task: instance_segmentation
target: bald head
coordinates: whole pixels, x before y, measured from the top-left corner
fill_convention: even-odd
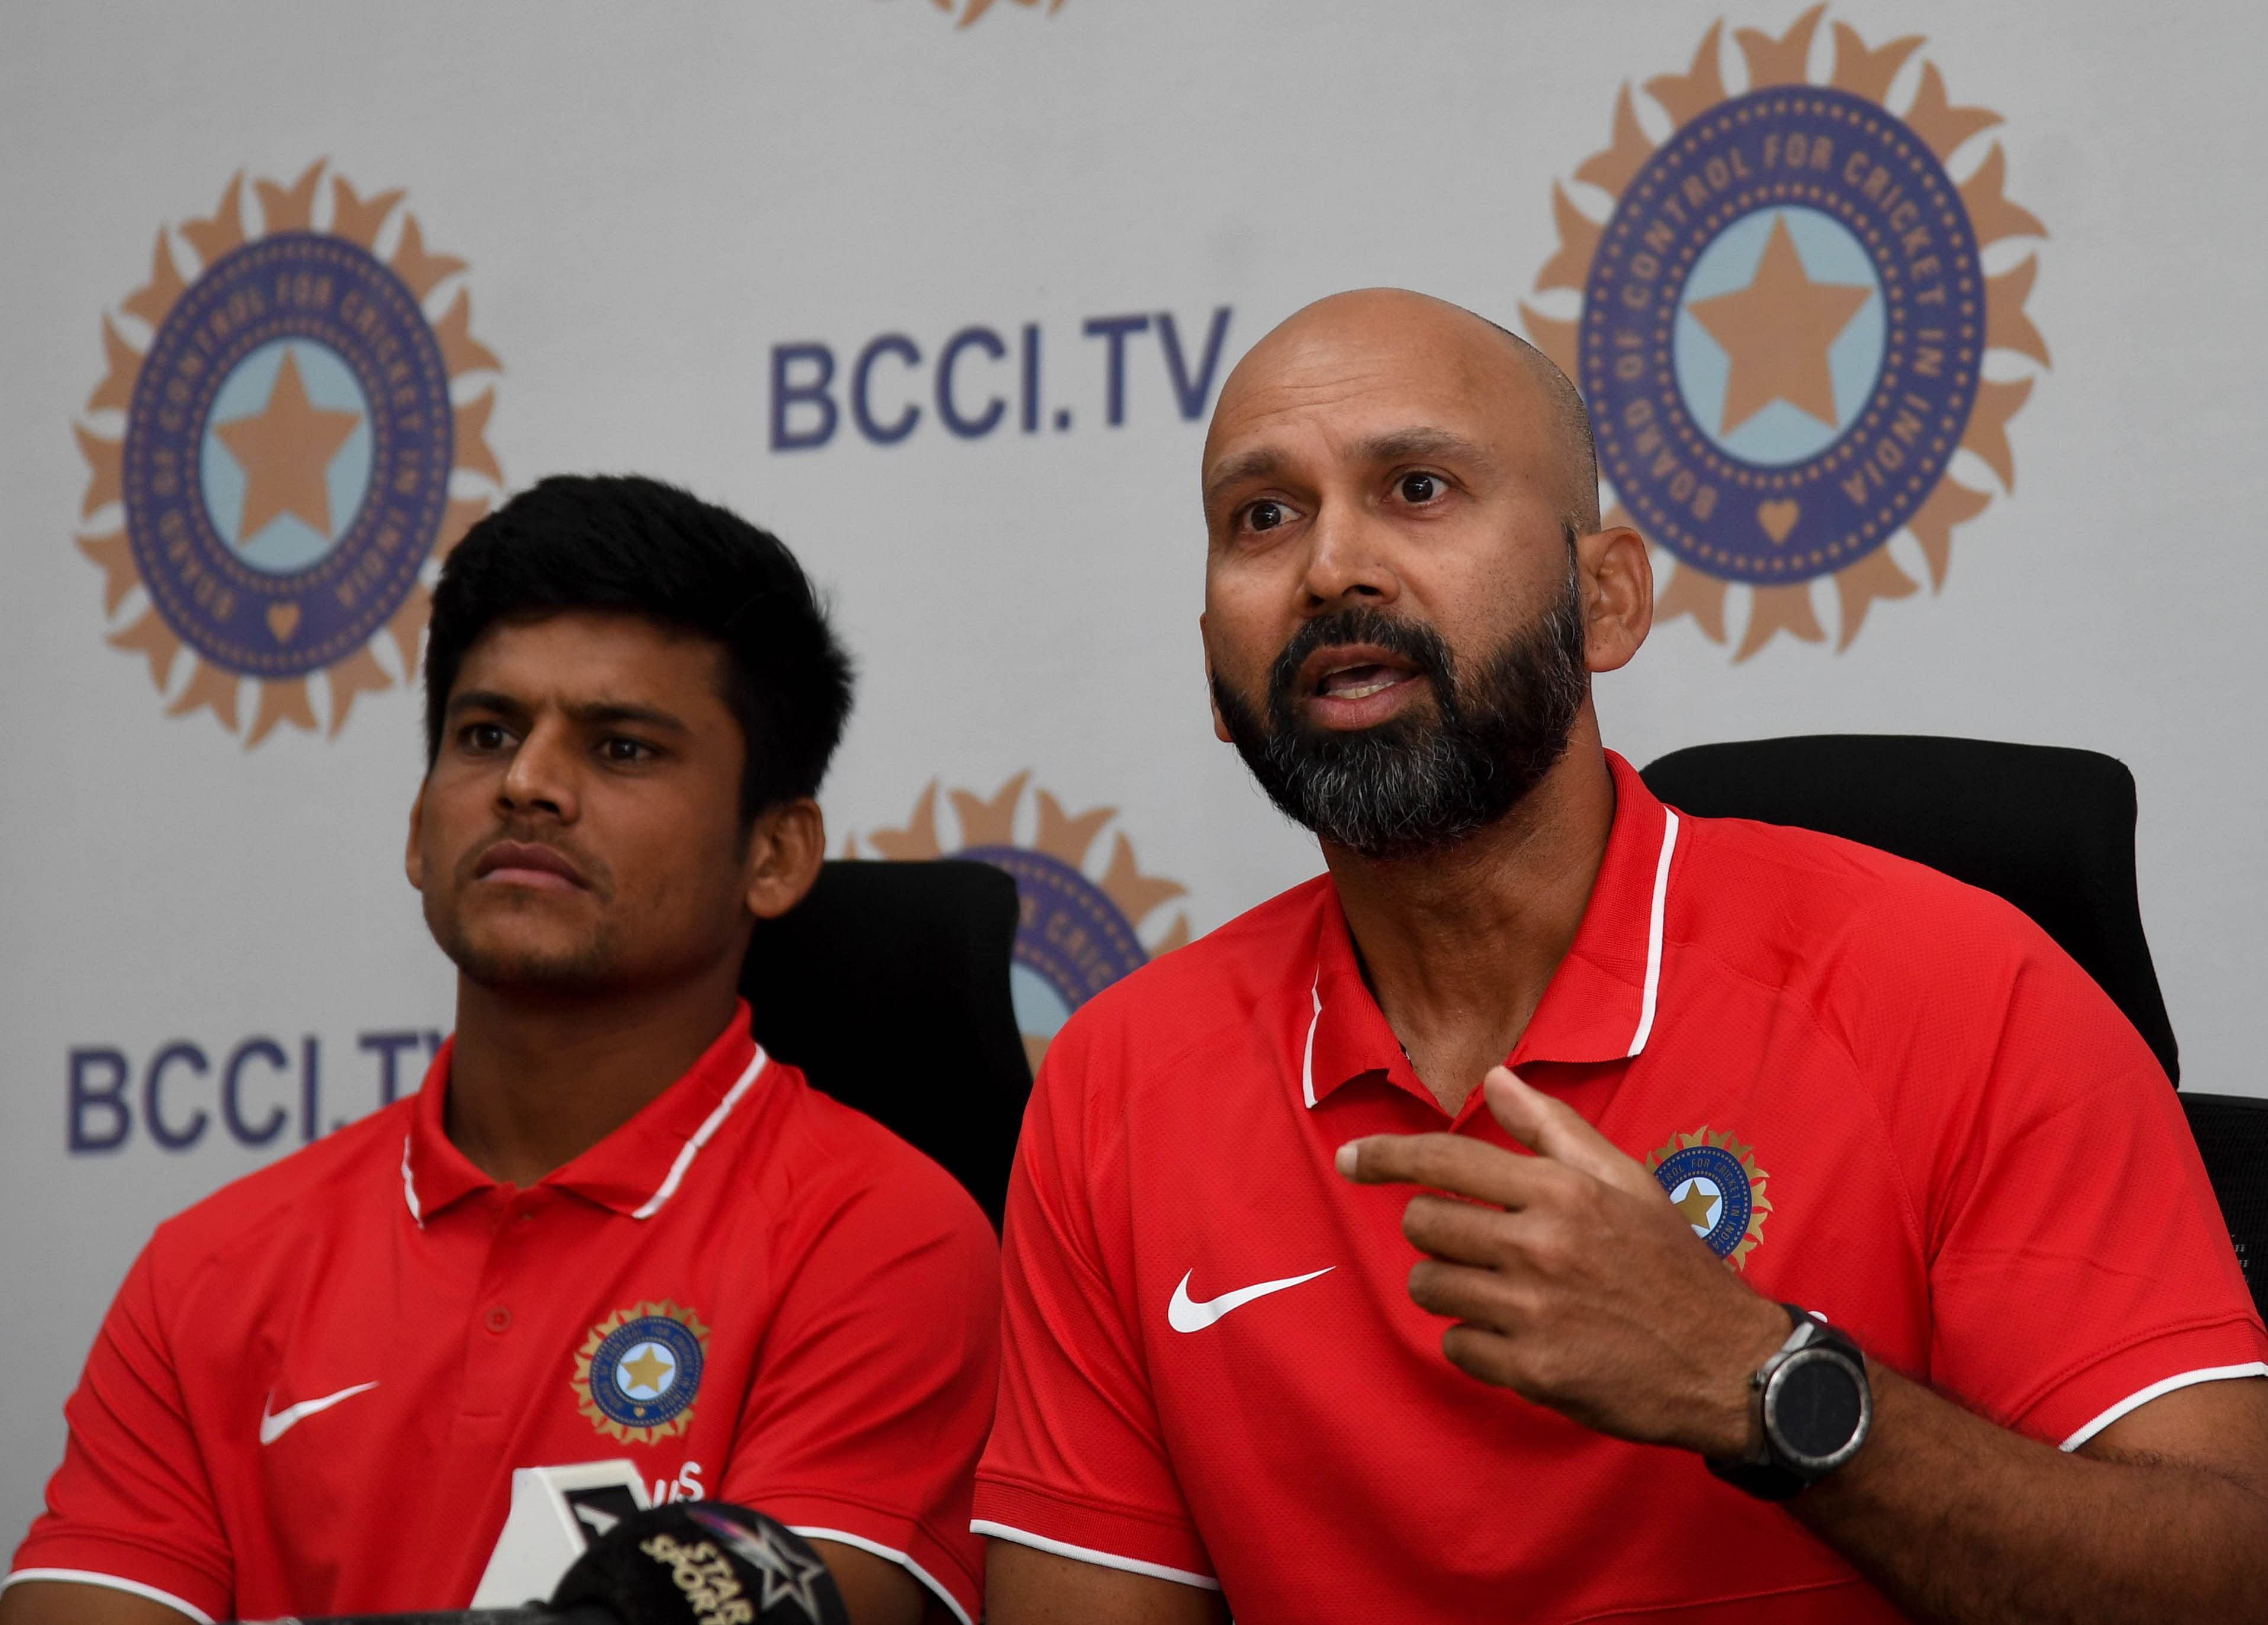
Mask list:
[[[1333,295],[1302,308],[1270,332],[1241,360],[1221,388],[1204,458],[1209,505],[1213,489],[1238,471],[1226,464],[1253,416],[1366,391],[1383,393],[1425,379],[1457,398],[1484,422],[1498,450],[1548,489],[1570,534],[1587,534],[1600,528],[1595,452],[1588,412],[1576,386],[1543,353],[1509,330],[1446,301],[1401,289],[1371,289]]]

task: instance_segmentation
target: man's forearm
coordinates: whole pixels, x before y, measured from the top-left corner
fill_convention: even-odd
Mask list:
[[[2268,1592],[2268,1496],[2244,1484],[2190,1466],[2073,1456],[1999,1428],[1870,1362],[1876,1410],[1874,1435],[1849,1466],[1791,1503],[1791,1510],[1915,1618],[1954,1625],[2050,1621],[2104,1625],[2161,1625],[2162,1621],[2257,1622]]]

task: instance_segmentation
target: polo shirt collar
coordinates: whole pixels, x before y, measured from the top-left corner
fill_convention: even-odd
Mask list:
[[[748,1006],[736,1000],[734,1014],[721,1034],[684,1075],[629,1121],[590,1149],[538,1183],[571,1192],[639,1221],[652,1217],[674,1194],[699,1154],[768,1069],[768,1055],[750,1035]],[[446,1098],[453,1052],[453,1036],[437,1054],[412,1108],[401,1168],[405,1204],[419,1224],[474,1192],[499,1188],[449,1140],[444,1129]]]
[[[1597,1062],[1633,1057],[1643,1050],[1654,1026],[1663,953],[1663,922],[1680,823],[1679,816],[1653,797],[1625,760],[1607,752],[1616,802],[1607,847],[1576,937],[1506,1064],[1514,1068],[1529,1062]],[[1365,981],[1335,889],[1325,886],[1309,1024],[1300,1072],[1302,1103],[1311,1108],[1356,1077],[1374,1076],[1430,1100]]]

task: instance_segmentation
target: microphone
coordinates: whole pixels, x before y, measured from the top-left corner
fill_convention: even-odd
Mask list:
[[[515,1607],[354,1615],[288,1617],[271,1625],[849,1625],[847,1611],[829,1571],[808,1543],[773,1518],[753,1510],[713,1501],[688,1501],[630,1512],[593,1541],[567,1571],[549,1600]]]
[[[723,1503],[686,1500],[635,1514],[594,1541],[562,1579],[549,1605],[560,1614],[596,1608],[621,1625],[849,1625],[846,1607],[825,1563],[804,1540],[762,1512]]]

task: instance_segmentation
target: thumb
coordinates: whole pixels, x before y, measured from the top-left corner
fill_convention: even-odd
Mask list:
[[[1660,1195],[1660,1185],[1632,1159],[1611,1143],[1571,1107],[1531,1087],[1506,1067],[1493,1068],[1484,1079],[1484,1096],[1492,1116],[1513,1138],[1533,1151],[1613,1186],[1637,1195]]]

